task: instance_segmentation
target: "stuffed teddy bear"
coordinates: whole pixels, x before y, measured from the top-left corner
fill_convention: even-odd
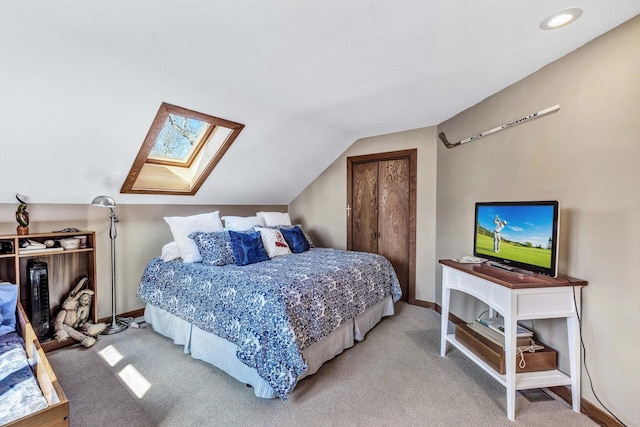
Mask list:
[[[106,328],[106,324],[102,323],[94,324],[88,321],[89,313],[94,291],[89,289],[82,289],[88,281],[88,278],[83,278],[70,293],[63,303],[60,311],[56,317],[54,323],[55,337],[57,341],[64,342],[70,337],[80,342],[82,346],[88,348],[94,345],[96,341],[96,336]]]

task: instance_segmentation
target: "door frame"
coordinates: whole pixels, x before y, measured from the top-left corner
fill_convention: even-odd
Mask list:
[[[355,156],[347,157],[347,250],[352,250],[353,217],[350,209],[353,205],[352,197],[353,173],[353,167],[355,164],[376,161],[407,159],[409,160],[409,265],[408,291],[407,300],[409,304],[416,304],[415,293],[416,263],[416,215],[417,193],[417,149],[404,150]]]

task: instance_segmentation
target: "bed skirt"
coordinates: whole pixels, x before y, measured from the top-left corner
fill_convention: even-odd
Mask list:
[[[237,359],[236,354],[238,347],[234,344],[214,334],[205,331],[160,308],[147,304],[145,308],[144,318],[146,322],[152,325],[154,331],[172,339],[175,344],[184,346],[184,352],[196,359],[202,360],[215,366],[243,383],[251,385],[256,396],[263,398],[273,398],[277,396],[271,385],[259,376],[256,370],[247,366]],[[331,359],[346,349],[353,346],[355,341],[362,341],[367,332],[373,328],[383,317],[394,315],[394,303],[390,295],[355,318],[346,322],[321,341],[313,344],[302,351],[302,355],[308,366],[307,371],[297,379],[299,380],[316,372],[323,363]]]

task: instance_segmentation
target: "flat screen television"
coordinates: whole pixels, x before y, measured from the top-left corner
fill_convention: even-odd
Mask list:
[[[474,255],[498,263],[497,267],[518,268],[557,277],[557,269],[559,218],[559,203],[555,201],[519,201],[517,202],[476,202],[475,210]]]

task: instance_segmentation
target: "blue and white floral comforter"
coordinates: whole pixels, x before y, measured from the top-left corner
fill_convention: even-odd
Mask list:
[[[220,267],[193,263],[184,263],[180,260],[165,262],[158,258],[151,260],[145,269],[137,294],[143,301],[168,311],[206,331],[211,332],[237,345],[237,358],[254,369],[271,385],[281,400],[285,401],[308,366],[300,354],[302,350],[326,337],[336,328],[374,305],[388,295],[392,295],[395,303],[401,296],[401,288],[390,261],[380,255],[325,248],[313,248],[306,252],[281,256],[262,262],[244,266],[228,265]]]

